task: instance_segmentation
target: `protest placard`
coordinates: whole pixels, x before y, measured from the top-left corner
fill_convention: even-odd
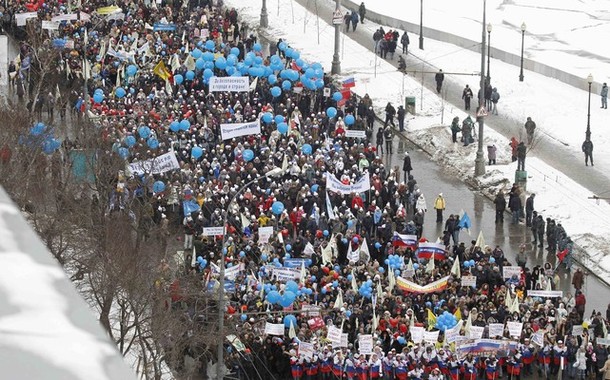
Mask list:
[[[366,334],[364,335],[360,335],[359,338],[359,353],[365,355],[372,354],[373,352],[373,339],[371,334]]]
[[[489,338],[491,338],[502,337],[504,333],[504,324],[498,323],[490,323],[489,326],[489,330],[488,334]]]
[[[240,123],[220,124],[220,128],[221,132],[222,140],[227,140],[238,137],[259,134],[261,133],[261,129],[260,124],[258,119],[257,121],[246,123]]]
[[[548,290],[527,290],[527,295],[532,297],[551,298],[559,297],[563,297],[563,292],[560,290],[556,291]]]
[[[481,339],[483,335],[484,329],[484,327],[475,326],[471,326],[470,328],[469,337],[471,339]]]
[[[423,327],[418,326],[414,326],[410,328],[411,336],[411,337],[414,343],[420,343],[423,341],[424,337],[424,333],[425,331]]]
[[[171,151],[155,158],[142,161],[138,161],[130,163],[127,168],[131,175],[154,174],[159,174],[180,168],[175,152]]]
[[[272,235],[273,235],[273,227],[259,227],[258,230],[259,239],[258,241],[258,245],[263,245],[267,243]]]
[[[349,130],[345,130],[345,137],[352,138],[366,138],[366,132],[363,130],[353,130],[347,129]]]
[[[476,283],[477,277],[475,276],[462,276],[461,279],[461,286],[465,286],[476,287]]]
[[[283,336],[284,334],[284,328],[285,328],[283,323],[279,324],[274,324],[267,322],[266,323],[264,333],[268,335],[274,335]]]
[[[299,342],[299,346],[298,351],[299,355],[303,355],[305,358],[312,359],[314,354],[314,344],[306,342]]]
[[[220,77],[214,76],[209,79],[209,92],[248,92],[250,88],[249,76],[233,77],[234,76]]]
[[[429,343],[437,343],[440,331],[424,331],[424,336],[423,338],[424,342]]]
[[[505,279],[509,279],[513,277],[513,276],[517,276],[517,278],[520,278],[522,268],[518,266],[504,266],[503,269],[503,278]]]
[[[224,229],[221,225],[221,227],[204,227],[202,231],[202,236],[217,236],[224,235]]]
[[[333,343],[334,344],[340,344],[341,342],[342,330],[334,326],[329,326],[327,330],[327,339]]]
[[[523,323],[519,322],[510,321],[506,323],[506,325],[509,331],[509,334],[511,337],[520,338],[522,331],[523,327]]]

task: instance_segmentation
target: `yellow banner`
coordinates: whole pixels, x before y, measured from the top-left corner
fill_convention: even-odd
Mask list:
[[[171,77],[171,73],[167,68],[162,60],[154,67],[153,72],[161,78],[166,81]]]
[[[448,283],[449,276],[445,276],[447,277],[442,278],[424,286],[418,284],[400,277],[396,277],[396,283],[398,287],[404,291],[412,293],[422,294],[433,293],[443,291],[447,287]]]
[[[100,15],[108,15],[122,10],[120,7],[116,6],[108,6],[106,7],[102,7],[97,9],[96,12]]]

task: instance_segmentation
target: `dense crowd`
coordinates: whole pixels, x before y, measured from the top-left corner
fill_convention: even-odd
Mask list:
[[[417,183],[408,153],[401,168],[385,167],[384,156],[392,153],[394,111],[386,106],[386,121],[372,142],[375,115],[370,97],[357,98],[349,92],[350,81],[333,81],[318,63],[306,62],[285,40],[272,44],[267,56],[258,40],[239,19],[237,10],[212,1],[141,1],[116,0],[119,10],[106,8],[106,1],[87,1],[78,20],[61,21],[46,46],[62,50],[58,64],[72,82],[85,79],[88,93],[54,94],[54,85],[32,100],[34,104],[58,104],[62,98],[75,115],[94,116],[113,153],[130,163],[118,176],[108,212],[129,212],[130,199],[144,199],[150,201],[149,226],[159,233],[165,246],[172,228],[181,228],[188,271],[202,279],[204,288],[218,289],[221,259],[226,267],[227,318],[240,334],[227,346],[228,363],[243,379],[264,376],[299,379],[364,378],[405,379],[484,378],[538,374],[547,378],[562,371],[571,378],[598,377],[610,367],[605,339],[610,310],[585,315],[584,274],[579,268],[572,276],[575,294],[559,292],[558,265],[528,266],[525,244],[515,256],[474,241],[467,247],[459,232],[469,227],[467,215],[442,216],[446,206],[441,191],[433,203],[438,223],[444,223],[443,237],[429,236],[422,230],[428,205]],[[571,269],[572,242],[560,224],[535,213],[534,199],[515,185],[507,198],[500,192],[496,199],[496,223],[501,223],[508,205],[514,222],[531,226],[535,246],[546,244],[549,253]],[[27,24],[70,13],[64,1],[12,1],[4,12],[15,23],[17,13],[38,12]],[[248,88],[237,91],[209,91],[215,78],[249,76]],[[34,53],[24,44],[13,70],[16,86],[27,86],[28,56]],[[395,52],[399,32],[377,33],[381,55]],[[178,283],[167,277],[174,307],[184,307],[194,300],[183,297]],[[256,131],[223,139],[223,135],[241,127]],[[170,165],[155,168],[154,160],[169,154]],[[208,234],[205,229],[224,226],[226,235]],[[465,147],[472,137],[461,128]],[[502,327],[490,335],[491,324]]]

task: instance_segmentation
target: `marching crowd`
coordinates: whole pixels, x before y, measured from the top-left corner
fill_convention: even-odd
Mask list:
[[[517,377],[535,374],[549,378],[562,372],[570,378],[610,378],[606,339],[610,309],[585,315],[584,274],[579,268],[572,277],[575,294],[559,291],[560,278],[554,265],[528,266],[525,245],[514,255],[473,241],[469,247],[460,239],[460,231],[469,227],[467,215],[443,216],[445,204],[441,193],[434,202],[438,223],[445,223],[443,236],[427,236],[422,229],[427,206],[406,153],[402,172],[385,166],[384,155],[392,153],[394,110],[371,142],[375,117],[371,98],[356,99],[349,91],[349,81],[338,83],[324,73],[321,64],[305,62],[284,40],[272,45],[269,57],[239,18],[237,10],[212,1],[172,1],[118,0],[116,9],[99,0],[83,3],[84,17],[60,21],[47,46],[62,50],[57,63],[71,82],[86,79],[87,93],[54,93],[55,83],[47,89],[56,103],[63,98],[75,114],[96,117],[112,151],[131,165],[118,175],[109,213],[126,211],[134,198],[151,204],[150,223],[166,246],[171,229],[183,229],[189,272],[201,278],[204,289],[218,290],[220,259],[227,269],[228,318],[242,344],[227,344],[228,364],[243,378],[266,377],[304,379],[459,379]],[[536,214],[518,185],[510,189],[508,204],[516,224],[525,215],[536,244],[547,244],[551,258],[570,267],[572,242],[559,223]],[[37,12],[39,21],[71,13],[61,0],[12,1],[4,12],[13,23],[22,12]],[[215,78],[244,77],[249,77],[248,86],[237,91],[210,91]],[[27,57],[34,53],[24,45],[13,72],[17,81],[27,81]],[[194,300],[183,297],[177,281],[167,277],[174,307],[184,307]],[[378,33],[382,54],[393,54],[399,35]],[[502,222],[506,201],[502,193],[496,200],[496,223]],[[169,165],[155,171],[154,160],[169,154]],[[204,233],[208,228],[224,226],[227,237]],[[465,146],[472,137],[461,128]],[[490,324],[503,326],[492,335]],[[271,329],[281,323],[281,332]]]

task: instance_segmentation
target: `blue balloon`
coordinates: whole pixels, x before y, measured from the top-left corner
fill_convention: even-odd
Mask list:
[[[180,74],[176,74],[174,77],[174,82],[179,85],[183,83],[184,79],[184,77]]]
[[[357,244],[359,242],[359,238],[358,237],[354,237],[352,240],[353,242]]]
[[[245,322],[248,318],[246,314],[242,314],[240,318],[241,318],[241,321]]]
[[[104,99],[104,94],[102,93],[96,92],[95,94],[94,92],[93,98],[94,102],[98,104],[102,102]]]
[[[350,114],[345,117],[345,124],[349,126],[349,125],[353,125],[355,123],[355,119],[353,115]]]
[[[297,327],[297,320],[295,316],[291,314],[284,316],[283,322],[285,327],[286,328],[290,328],[291,324],[293,327]]]
[[[239,251],[241,252],[239,254],[240,258],[244,258],[246,255],[247,254],[243,251]]]
[[[136,66],[132,64],[128,66],[126,70],[127,75],[131,77],[135,76],[138,70],[137,66]]]
[[[375,248],[378,249],[380,249],[382,247],[381,243],[377,242],[375,244]]]
[[[310,280],[312,283],[316,281],[317,279],[315,275],[312,275],[310,278]]]
[[[304,144],[302,147],[302,153],[306,155],[311,155],[312,153],[312,146],[309,144]]]
[[[419,269],[419,265],[418,263],[414,263],[413,266],[414,270],[418,270]]]
[[[285,246],[287,252],[290,252],[292,248],[291,244],[287,244],[286,247]]]
[[[284,212],[285,207],[283,203],[279,201],[275,201],[272,205],[272,210],[273,214],[278,215],[282,214],[283,210]]]
[[[267,254],[262,254],[261,256],[261,260],[264,262],[265,262],[269,259],[268,258]]]
[[[242,152],[242,158],[247,162],[249,162],[253,160],[254,158],[254,153],[251,149],[247,149]]]
[[[153,192],[156,193],[160,193],[164,191],[166,187],[163,181],[157,181],[153,183]]]
[[[136,143],[136,138],[134,136],[130,135],[125,138],[125,144],[129,147],[133,147]]]
[[[30,129],[30,133],[31,135],[36,136],[40,135],[45,132],[46,128],[47,127],[43,124],[44,123],[38,122]]]
[[[218,57],[215,61],[215,67],[219,69],[224,70],[227,66],[227,62],[225,58],[221,56],[222,57]]]
[[[281,90],[279,87],[275,86],[271,88],[271,93],[273,97],[278,97],[280,96],[282,91]]]
[[[314,193],[318,191],[319,189],[319,185],[317,184],[313,184],[310,189],[311,193]]]
[[[323,232],[323,236],[327,237],[329,236],[329,232],[328,230],[324,230]]]
[[[237,56],[233,54],[231,54],[227,56],[226,61],[227,66],[234,66],[237,64],[238,60]]]
[[[328,109],[327,107],[326,113],[328,117],[333,118],[337,115],[337,109],[334,107],[329,107]]]
[[[190,70],[188,71],[187,71],[185,75],[187,80],[188,80],[192,81],[195,77],[195,72]]]
[[[215,44],[213,40],[207,40],[205,43],[205,49],[212,51],[215,50]]]
[[[273,291],[268,292],[266,298],[267,301],[272,304],[275,304],[280,300],[281,296],[276,290],[271,290]]]
[[[195,61],[195,65],[198,70],[202,70],[203,69],[205,65],[205,61],[201,58],[199,58]]]
[[[197,146],[196,146],[192,148],[191,153],[192,157],[196,158],[194,159],[199,159],[202,155],[203,154],[203,150],[201,147]]]
[[[332,94],[334,95],[332,96],[333,100],[337,102],[341,100],[342,99],[342,95],[341,92],[338,91]]]
[[[147,140],[147,145],[152,149],[157,149],[159,146],[159,142],[156,138],[152,138],[152,137]]]
[[[285,41],[281,42],[278,46],[281,51],[285,51],[287,49],[287,45]]]
[[[284,135],[286,135],[288,131],[288,127],[287,123],[283,122],[281,123],[279,123],[277,127],[278,132],[279,132]]]
[[[119,98],[123,98],[126,94],[125,88],[119,87],[115,90],[115,95]]]
[[[285,117],[282,115],[276,115],[274,118],[275,123],[279,125],[281,123],[285,121]]]
[[[196,48],[192,50],[191,55],[194,59],[199,59],[202,55],[202,51],[198,48]]]
[[[490,257],[489,260],[489,262],[493,264],[493,263],[497,262],[496,261],[494,257]]]
[[[203,75],[204,78],[209,80],[213,75],[214,75],[212,70],[208,68],[209,69],[205,69]]]
[[[170,123],[170,127],[169,127],[172,132],[178,132],[180,129],[180,123],[177,121],[173,121]]]
[[[150,128],[147,126],[140,126],[137,131],[140,137],[145,139],[148,138],[151,132]]]
[[[268,83],[271,85],[273,85],[277,83],[277,79],[276,75],[272,74],[268,76]]]
[[[286,80],[282,82],[282,89],[285,91],[287,91],[291,89],[292,85],[290,81]]]
[[[124,147],[120,147],[118,150],[118,153],[121,158],[126,159],[129,157],[129,151],[128,149]]]
[[[295,292],[298,290],[298,285],[295,281],[291,280],[287,282],[286,283],[286,290],[290,291]]]
[[[262,45],[259,43],[255,43],[253,46],[253,50],[257,52],[260,52],[262,49]]]
[[[188,119],[184,119],[180,121],[180,129],[184,131],[185,131],[189,130],[191,125],[189,120]]]
[[[385,272],[385,268],[380,266],[379,269],[378,267],[379,272],[383,274]]]
[[[267,123],[271,123],[273,120],[273,115],[269,112],[267,112],[263,114],[262,118],[263,122]]]
[[[305,77],[309,79],[311,79],[315,77],[315,70],[313,68],[309,68],[305,70]]]
[[[240,49],[236,47],[232,47],[230,50],[230,54],[234,55],[235,56],[239,56],[240,54]]]

